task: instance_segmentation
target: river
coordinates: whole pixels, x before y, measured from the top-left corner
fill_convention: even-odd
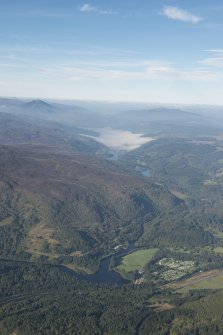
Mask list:
[[[150,171],[148,170],[146,170],[142,172],[142,175],[145,177],[150,177]]]

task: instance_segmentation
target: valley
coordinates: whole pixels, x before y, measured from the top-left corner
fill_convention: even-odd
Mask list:
[[[172,1],[156,0],[98,1],[13,0],[0,2],[0,331],[0,335],[223,335],[223,94],[222,0]]]
[[[105,116],[95,113],[93,120],[89,117],[92,112],[76,107],[64,107],[63,118],[61,112],[64,106],[53,105],[40,101],[23,102],[12,101],[7,108],[7,100],[0,114],[0,242],[1,289],[9,293],[0,300],[0,310],[3,316],[0,320],[1,334],[8,328],[12,332],[18,328],[22,335],[29,335],[36,326],[35,334],[46,333],[50,317],[48,313],[41,329],[27,320],[25,312],[28,307],[30,320],[38,320],[38,313],[51,305],[59,306],[57,299],[64,299],[71,310],[79,308],[81,315],[75,329],[80,334],[80,327],[88,334],[81,320],[91,322],[95,334],[102,334],[105,330],[114,334],[123,334],[123,317],[126,321],[125,334],[149,334],[147,324],[152,322],[151,335],[159,329],[168,334],[180,334],[179,329],[187,329],[187,305],[199,304],[200,296],[207,300],[222,288],[221,282],[223,265],[222,182],[223,143],[221,137],[222,130],[209,124],[200,116],[177,110],[161,109],[131,112],[126,124],[117,121],[117,114]],[[74,328],[74,319],[62,303],[61,308],[63,328],[69,334],[69,327]],[[116,330],[109,320],[117,308],[122,315]],[[174,132],[177,123],[182,126],[182,131]],[[193,124],[188,118],[196,119],[196,132]],[[120,299],[130,299],[124,307]],[[10,283],[16,283],[14,290],[9,287]],[[74,113],[69,124],[66,120]],[[76,297],[76,305],[70,297]],[[85,118],[89,120],[83,128]],[[90,295],[86,303],[86,294]]]

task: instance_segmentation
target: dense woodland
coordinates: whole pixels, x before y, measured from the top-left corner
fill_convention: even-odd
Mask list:
[[[1,261],[1,278],[0,323],[1,334],[6,335],[14,333],[19,335],[42,334],[117,334],[173,334],[185,335],[194,334],[220,334],[223,330],[223,324],[221,314],[223,299],[223,291],[205,291],[191,292],[187,296],[171,295],[167,292],[160,292],[156,287],[147,285],[138,287],[131,285],[125,285],[121,287],[101,285],[93,285],[78,281],[54,267]],[[157,313],[151,307],[151,299],[162,302],[167,302],[172,306],[171,310]]]

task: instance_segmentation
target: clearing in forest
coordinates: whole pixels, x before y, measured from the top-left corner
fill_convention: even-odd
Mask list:
[[[137,270],[141,270],[150,262],[157,252],[159,250],[154,248],[155,249],[144,249],[138,250],[134,252],[123,257],[121,261],[120,265],[117,266],[117,270],[122,273],[132,272]]]

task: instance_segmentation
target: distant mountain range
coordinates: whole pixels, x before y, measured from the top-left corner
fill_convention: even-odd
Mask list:
[[[49,113],[50,112],[55,112],[56,110],[56,108],[52,105],[42,100],[33,100],[29,102],[28,102],[23,105],[23,108],[29,110],[31,113],[31,111],[36,112],[42,113],[45,112]]]
[[[186,131],[190,132],[190,128],[194,131],[194,127],[205,126],[212,128],[219,128],[220,124],[213,120],[211,118],[200,113],[191,112],[175,108],[166,108],[162,107],[154,108],[120,110],[110,113],[105,109],[97,112],[95,108],[95,104],[92,104],[92,111],[90,108],[90,102],[88,105],[89,109],[76,105],[59,103],[57,102],[50,103],[43,100],[36,100],[26,101],[18,99],[12,99],[0,98],[0,112],[9,113],[16,115],[24,116],[29,119],[37,120],[45,120],[76,127],[92,129],[98,128],[109,127],[116,129],[121,129],[130,130],[138,132],[142,132],[173,131],[175,126],[189,127]]]
[[[57,122],[50,121],[48,120],[34,119],[24,115],[6,113],[0,112],[0,144],[3,144],[34,151],[43,152],[49,152],[69,154],[74,154],[78,153],[87,154],[95,154],[97,151],[104,150],[104,146],[93,139],[83,135],[93,134],[90,131],[72,126],[64,125]]]

